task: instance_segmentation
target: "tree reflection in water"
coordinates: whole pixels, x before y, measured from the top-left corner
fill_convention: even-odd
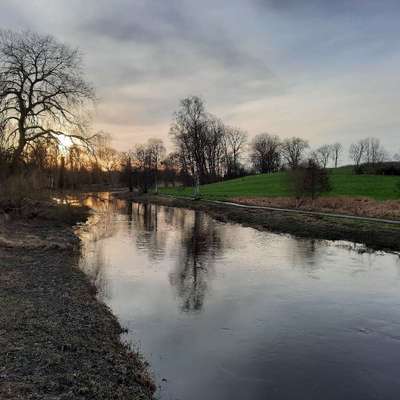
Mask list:
[[[179,209],[143,203],[125,202],[116,200],[110,201],[93,197],[89,199],[96,212],[81,233],[82,237],[86,237],[83,251],[85,255],[82,259],[81,266],[88,274],[99,289],[101,298],[110,296],[110,290],[107,286],[104,270],[106,262],[103,252],[103,239],[126,232],[133,245],[138,251],[146,253],[150,261],[161,264],[167,255],[167,250],[173,253],[175,268],[169,275],[169,282],[175,288],[181,304],[181,309],[185,312],[197,312],[202,309],[209,286],[209,281],[214,273],[215,258],[222,254],[223,244],[218,223],[203,212]]]
[[[222,252],[222,243],[216,222],[202,212],[195,212],[183,209],[178,209],[149,204],[134,203],[127,211],[132,213],[132,221],[136,234],[136,244],[137,248],[147,252],[151,260],[161,260],[165,255],[169,231],[168,226],[178,226],[181,236],[178,248],[177,261],[175,270],[170,273],[170,282],[177,290],[177,294],[182,300],[181,309],[186,312],[195,312],[201,310],[208,287],[208,282],[214,271],[214,263],[216,255]]]
[[[183,312],[197,312],[202,309],[207,291],[210,277],[213,275],[215,258],[222,250],[222,243],[216,223],[202,212],[195,211],[193,224],[185,227],[181,240],[181,250],[178,256],[178,260],[175,271],[170,274],[170,283],[176,287],[178,296],[182,299],[181,307]]]
[[[159,221],[162,209],[158,205],[145,203],[132,203],[131,219],[131,223],[134,227],[136,238],[135,240],[137,248],[148,253],[150,259],[154,261],[159,261],[165,256],[167,236],[165,229],[159,229]]]

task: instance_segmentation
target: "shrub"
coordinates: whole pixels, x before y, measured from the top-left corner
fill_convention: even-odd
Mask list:
[[[383,163],[377,166],[375,170],[375,173],[379,175],[389,175],[400,176],[400,162],[386,162],[388,163]]]
[[[363,164],[354,170],[358,174],[382,175],[400,176],[400,162],[384,162],[376,164]]]
[[[9,176],[0,183],[0,208],[5,212],[21,212],[24,208],[29,207],[29,204],[33,201],[41,201],[49,199],[49,194],[46,186],[46,177],[42,174],[36,171],[25,173],[21,172]]]
[[[324,192],[329,192],[331,189],[330,179],[327,170],[318,165],[314,160],[310,159],[307,163],[302,165],[290,173],[289,178],[291,182],[294,192],[297,197],[311,197],[313,200]]]

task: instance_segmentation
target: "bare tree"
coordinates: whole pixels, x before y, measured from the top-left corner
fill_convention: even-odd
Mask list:
[[[138,177],[138,183],[144,193],[147,193],[149,188],[151,184],[151,178],[152,156],[148,146],[139,144],[135,146],[134,155],[136,168],[140,173]]]
[[[174,187],[176,183],[178,176],[182,169],[180,162],[180,157],[178,153],[172,152],[167,155],[162,161],[163,171],[163,177],[164,183],[167,187],[170,183]],[[184,182],[186,179],[181,180]]]
[[[229,176],[238,176],[239,172],[240,159],[243,149],[246,144],[247,140],[247,133],[238,128],[227,127],[225,131],[225,151],[226,173]]]
[[[119,163],[119,156],[117,152],[111,145],[112,138],[110,133],[101,131],[97,133],[93,143],[94,151],[95,156],[101,168],[109,172],[115,170]]]
[[[359,170],[360,165],[363,160],[363,159],[367,153],[368,146],[368,142],[364,139],[354,143],[352,143],[349,149],[349,155],[354,164],[356,171]]]
[[[121,153],[121,181],[127,185],[130,193],[133,191],[133,170],[132,161],[134,157],[134,153],[133,152],[129,150],[129,151]]]
[[[207,116],[203,102],[198,96],[193,96],[181,100],[179,109],[175,114],[174,122],[171,127],[170,132],[174,140],[180,154],[183,160],[182,164],[188,168],[188,172],[194,177],[196,181],[204,182],[207,174],[206,167],[206,163],[204,151],[207,123]]]
[[[254,167],[256,170],[262,173],[268,173],[275,172],[279,169],[281,161],[280,151],[281,149],[281,141],[277,135],[271,135],[267,133],[263,133],[256,136],[253,140],[251,144],[251,152],[250,157]]]
[[[185,170],[185,174],[191,177],[195,185],[195,193],[198,192],[198,184],[208,183],[216,180],[224,175],[224,162],[226,154],[226,135],[227,129],[221,120],[206,112],[203,101],[197,95],[183,99],[180,103],[180,107],[174,116],[174,121],[171,127],[170,132],[176,145],[176,149],[179,154],[182,166]],[[237,142],[235,145],[235,157],[238,159],[241,143]]]
[[[372,138],[369,138],[365,139],[366,146],[366,150],[364,160],[367,164],[374,165],[375,165],[384,161],[386,157],[386,152],[384,148],[382,147],[379,139],[370,137]]]
[[[152,138],[148,140],[148,150],[150,154],[153,170],[154,168],[154,173],[155,191],[157,194],[158,190],[158,172],[160,163],[163,157],[165,156],[166,150],[162,140],[160,139],[156,139]]]
[[[205,174],[207,175],[208,181],[214,181],[223,175],[222,168],[222,163],[225,151],[225,146],[226,128],[222,121],[214,116],[208,115],[204,132],[204,144],[203,155],[205,162]]]
[[[314,153],[314,157],[315,157],[317,162],[322,166],[320,167],[326,168],[328,164],[332,154],[332,150],[330,145],[321,145]]]
[[[94,98],[93,90],[85,81],[82,74],[80,53],[75,49],[71,49],[50,36],[44,36],[30,32],[18,33],[3,30],[0,34],[0,112],[1,120],[8,126],[7,139],[13,143],[13,165],[19,163],[25,148],[42,137],[59,143],[61,136],[69,137],[73,141],[87,143],[86,128],[82,118],[82,108],[86,103]]]
[[[304,156],[304,152],[309,146],[308,142],[301,138],[297,137],[293,137],[284,140],[282,144],[282,155],[288,165],[292,169],[296,169],[300,164]]]
[[[338,163],[342,153],[343,149],[343,147],[341,143],[337,142],[331,145],[331,147],[332,158],[333,158],[335,168],[339,167],[338,166]]]

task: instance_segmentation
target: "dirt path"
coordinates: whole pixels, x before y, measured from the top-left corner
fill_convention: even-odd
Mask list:
[[[87,399],[151,399],[154,387],[143,361],[120,342],[121,328],[116,319],[105,305],[97,301],[94,289],[83,272],[76,267],[79,256],[79,241],[69,226],[15,222],[0,225],[0,396],[1,400],[12,399]]]

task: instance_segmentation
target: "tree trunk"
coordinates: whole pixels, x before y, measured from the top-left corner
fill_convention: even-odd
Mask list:
[[[18,146],[15,150],[12,157],[11,167],[11,171],[14,172],[17,170],[21,163],[22,159],[22,154],[25,147],[25,141],[20,139],[18,145]]]

